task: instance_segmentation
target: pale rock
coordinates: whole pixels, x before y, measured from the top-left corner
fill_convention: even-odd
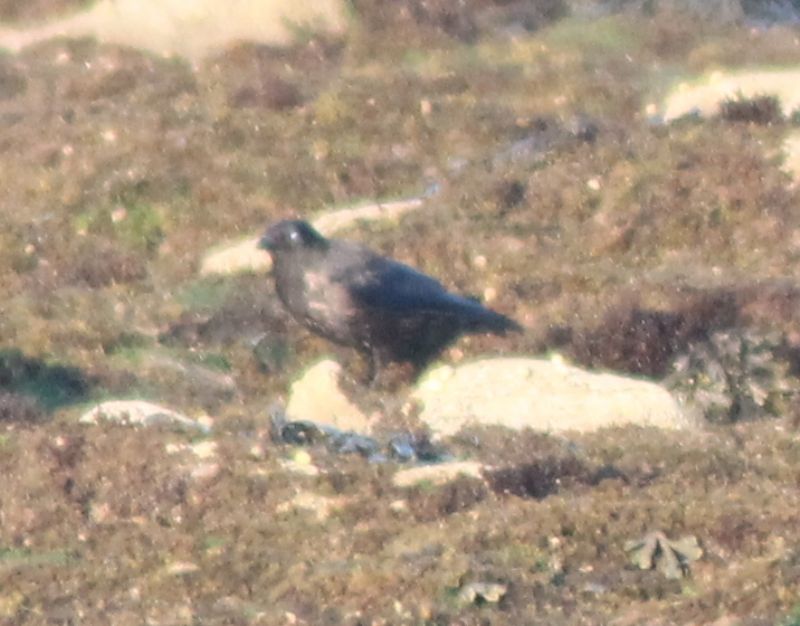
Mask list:
[[[203,462],[205,463],[199,463],[190,470],[189,474],[192,479],[203,481],[206,480],[210,480],[218,476],[221,470],[221,466],[217,463]]]
[[[506,594],[508,589],[506,585],[498,583],[478,582],[466,584],[459,593],[459,599],[463,602],[469,604],[475,603],[480,600],[490,603],[498,603]]]
[[[208,424],[190,418],[170,409],[146,401],[132,400],[117,400],[100,403],[85,413],[79,418],[79,422],[85,424],[98,424],[102,419],[127,425],[146,426],[161,424],[172,425],[204,432],[209,432]]]
[[[259,237],[248,237],[247,239],[222,245],[211,250],[201,261],[200,272],[201,276],[222,275],[228,275],[247,272],[254,273],[268,272],[271,268],[272,264],[268,253],[258,247]]]
[[[266,273],[271,269],[272,263],[268,253],[258,247],[260,232],[243,239],[215,246],[201,261],[200,272],[201,276],[230,275],[240,273]],[[311,220],[312,226],[325,236],[331,236],[355,223],[363,221],[396,220],[406,213],[422,207],[425,201],[423,196],[388,202],[379,202],[346,207],[325,212]]]
[[[457,461],[430,465],[424,465],[400,470],[395,473],[392,480],[393,484],[398,487],[409,487],[423,483],[439,485],[449,482],[461,476],[465,476],[483,480],[482,474],[484,467],[481,463],[473,461]]]
[[[177,561],[166,566],[165,571],[168,575],[179,576],[183,576],[195,573],[199,571],[200,567],[196,564],[192,562]]]
[[[694,416],[683,410],[667,389],[647,380],[612,374],[586,371],[557,360],[522,358],[498,358],[471,362],[456,367],[442,366],[429,371],[418,384],[411,396],[423,406],[419,417],[435,432],[445,435],[453,434],[466,425],[498,425],[517,430],[528,428],[548,432],[573,430],[587,432],[606,427],[630,424],[671,429],[686,428],[696,425]]]
[[[319,424],[331,425],[341,430],[351,430],[364,435],[369,432],[371,424],[366,415],[348,399],[341,389],[338,383],[342,367],[332,360],[322,360],[309,368],[292,386],[286,409],[287,416],[293,420],[309,420]]]
[[[776,70],[746,71],[728,73],[716,71],[701,77],[690,83],[684,82],[676,86],[666,97],[661,107],[661,117],[666,123],[687,115],[696,114],[707,117],[718,114],[722,103],[729,99],[773,96],[779,101],[782,112],[787,117],[800,108],[800,91],[796,87],[800,82],[800,68]]]
[[[189,445],[189,449],[199,459],[207,460],[216,457],[218,450],[218,445],[216,441],[210,440],[207,440]]]
[[[216,457],[218,448],[217,442],[213,440],[205,440],[200,442],[192,444],[186,443],[177,443],[171,442],[165,445],[165,451],[169,454],[177,454],[183,452],[191,452],[199,459],[207,460]]]
[[[324,235],[331,236],[342,230],[362,221],[369,222],[384,220],[393,221],[399,219],[402,215],[422,207],[425,203],[425,197],[415,197],[411,198],[385,202],[374,202],[347,207],[325,212],[319,215],[312,220],[313,227]]]
[[[223,2],[213,0],[99,0],[82,11],[25,28],[0,28],[0,46],[14,51],[47,39],[60,36],[73,38],[92,37],[101,42],[141,48],[163,56],[181,55],[195,61],[207,55],[218,52],[233,43],[246,40],[272,45],[289,45],[296,41],[298,32],[311,26],[317,31],[343,33],[348,22],[346,3],[338,0],[230,0]],[[64,63],[59,57],[56,62]]]
[[[279,463],[282,468],[294,474],[311,477],[319,476],[321,472],[317,466],[310,462],[306,462],[303,460],[299,461],[294,458],[284,459],[279,460]]]

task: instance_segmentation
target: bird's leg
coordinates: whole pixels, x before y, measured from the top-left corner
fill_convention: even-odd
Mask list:
[[[366,354],[366,359],[367,369],[364,380],[366,385],[371,389],[374,388],[378,380],[378,373],[382,363],[381,355],[377,349],[371,346]]]
[[[371,350],[367,355],[368,371],[365,380],[366,386],[372,391],[378,391],[392,393],[413,382],[418,372],[411,362],[394,362],[389,355],[379,350]]]

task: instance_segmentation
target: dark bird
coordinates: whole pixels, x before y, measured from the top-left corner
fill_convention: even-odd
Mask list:
[[[522,330],[518,323],[503,315],[488,309],[475,300],[448,292],[438,281],[404,264],[379,255],[359,244],[324,237],[305,221],[287,220],[271,225],[258,244],[271,254],[277,293],[286,308],[296,320],[314,332],[338,344],[354,347],[368,357],[369,381],[373,380],[377,371],[389,362],[409,362],[418,370],[461,334],[486,332],[497,334]]]

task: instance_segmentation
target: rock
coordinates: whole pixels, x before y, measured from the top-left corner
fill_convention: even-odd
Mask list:
[[[212,0],[105,0],[91,4],[86,10],[25,29],[3,28],[0,32],[0,47],[17,51],[26,46],[58,36],[73,38],[91,37],[103,42],[144,49],[163,56],[179,55],[195,60],[221,49],[233,42],[246,40],[273,45],[286,45],[295,42],[298,33],[312,27],[317,31],[343,33],[348,21],[346,4],[340,0],[273,0],[269,2],[253,2],[249,0],[231,0],[222,4]]]
[[[171,442],[165,445],[165,450],[168,454],[173,455],[184,453],[190,453],[196,458],[202,460],[210,460],[217,457],[218,449],[218,445],[216,441],[209,439],[194,443],[177,443]]]
[[[305,453],[308,457],[308,462],[304,459],[298,460],[294,458],[288,459],[283,459],[278,462],[282,468],[294,474],[313,477],[320,475],[320,469],[311,462],[310,455]]]
[[[206,433],[210,431],[210,425],[199,420],[192,419],[174,411],[146,401],[128,400],[118,400],[100,403],[85,413],[79,418],[79,422],[85,424],[95,424],[102,420],[106,420],[128,425],[150,426],[156,424],[164,424],[177,426],[192,430],[198,430]]]
[[[507,594],[507,586],[499,583],[474,582],[466,584],[462,587],[459,593],[459,598],[463,603],[468,604],[497,603]]]
[[[200,271],[201,276],[224,275],[251,272],[255,273],[268,272],[271,268],[271,260],[268,254],[257,247],[261,232],[244,239],[217,246],[206,255],[201,262]],[[425,203],[425,196],[387,202],[379,202],[341,208],[323,213],[311,220],[312,225],[323,235],[330,236],[360,221],[396,220],[404,214],[422,207]]]
[[[192,562],[177,561],[169,564],[165,567],[165,573],[172,576],[184,576],[196,573],[196,572],[200,571],[200,567],[196,564]]]
[[[341,430],[350,430],[362,433],[369,433],[371,425],[366,415],[348,399],[341,389],[338,382],[342,367],[332,360],[323,360],[310,367],[291,387],[290,395],[286,409],[286,413],[291,419],[309,421],[333,426]]]
[[[256,236],[217,247],[208,253],[201,262],[200,275],[204,276],[215,275],[230,275],[238,273],[250,272],[255,273],[268,272],[271,268],[271,260],[266,251],[257,248],[260,237]]]
[[[401,470],[395,473],[392,480],[393,484],[398,487],[410,487],[424,482],[436,485],[440,485],[462,476],[466,476],[483,480],[482,473],[484,468],[481,463],[473,461],[456,461],[445,463],[419,466]]]
[[[498,425],[518,430],[528,428],[549,432],[570,430],[591,431],[604,427],[628,424],[666,428],[683,428],[695,425],[695,419],[682,409],[667,390],[652,382],[608,373],[594,373],[568,365],[560,361],[522,358],[499,358],[471,362],[456,367],[444,366],[430,370],[418,384],[411,396],[422,404],[420,417],[433,431],[446,435],[451,435],[467,424]]]
[[[337,232],[351,226],[357,222],[365,221],[396,220],[404,214],[422,207],[425,203],[425,196],[386,202],[377,202],[348,207],[326,212],[314,218],[312,224],[316,230],[326,236],[332,236]]]
[[[218,445],[216,441],[211,440],[207,440],[188,445],[188,448],[197,458],[205,460],[216,458],[218,450]]]
[[[189,476],[193,479],[201,481],[211,480],[217,477],[221,471],[221,466],[217,463],[212,463],[206,462],[204,463],[200,463],[193,467],[189,472]]]
[[[788,117],[800,107],[800,92],[796,89],[800,76],[800,68],[793,69],[753,71],[732,73],[716,71],[698,79],[693,83],[681,82],[666,98],[661,107],[661,116],[664,122],[670,122],[687,115],[699,115],[703,117],[709,117],[719,113],[724,102],[733,99],[773,96],[778,100],[783,115]]]

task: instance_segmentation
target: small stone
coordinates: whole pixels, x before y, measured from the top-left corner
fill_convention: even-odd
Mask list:
[[[271,261],[269,255],[258,247],[259,236],[224,245],[209,252],[201,261],[200,276],[221,275],[228,275],[245,272],[258,273],[267,272],[271,267]]]
[[[310,453],[305,450],[300,449],[294,452],[291,458],[292,461],[298,465],[311,465],[313,461]]]
[[[192,562],[178,561],[172,563],[166,567],[166,573],[175,576],[183,576],[195,573],[200,570],[199,566]]]
[[[127,210],[123,207],[116,207],[111,213],[111,219],[113,223],[118,223],[125,220],[127,217]]]
[[[256,460],[262,460],[266,458],[266,451],[263,445],[259,444],[253,444],[250,448],[248,452],[251,457]]]
[[[220,473],[221,469],[220,465],[217,463],[202,463],[195,466],[190,473],[191,478],[198,480],[209,480],[215,478]]]
[[[389,505],[390,510],[396,513],[402,513],[408,511],[408,504],[407,500],[403,499],[399,499],[391,502]]]
[[[206,460],[214,457],[217,455],[218,445],[216,441],[211,440],[207,440],[191,445],[189,448],[197,458]]]
[[[210,432],[213,427],[213,418],[207,415],[200,415],[195,420],[200,427],[206,432]]]
[[[291,459],[285,459],[280,461],[280,465],[286,470],[295,474],[313,477],[317,476],[321,473],[318,467],[309,463],[298,463]]]
[[[507,594],[507,586],[498,583],[474,582],[466,585],[459,591],[459,599],[466,604],[487,603],[497,603]]]
[[[90,519],[96,524],[101,524],[108,521],[111,516],[111,506],[106,502],[101,502],[99,503],[92,503],[90,507],[89,514]]]
[[[457,462],[442,463],[431,465],[426,465],[400,470],[393,476],[392,483],[398,487],[410,487],[422,483],[431,483],[437,485],[445,484],[461,476],[465,476],[483,480],[484,466],[480,463],[472,461],[459,461]]]
[[[599,179],[595,177],[589,179],[586,184],[589,189],[593,191],[599,191],[601,187],[601,184]]]

